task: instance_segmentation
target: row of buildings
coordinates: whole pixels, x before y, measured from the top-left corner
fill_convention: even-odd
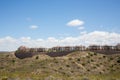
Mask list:
[[[17,49],[21,51],[32,52],[62,52],[75,51],[86,51],[91,50],[89,51],[102,50],[100,51],[105,50],[109,50],[120,51],[120,44],[115,45],[117,46],[105,45],[102,46],[98,45],[91,45],[87,47],[83,46],[63,46],[65,47],[61,46],[58,46],[50,48],[28,48],[24,46],[21,46]]]

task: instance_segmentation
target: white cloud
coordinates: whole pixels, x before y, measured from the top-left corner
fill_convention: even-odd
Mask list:
[[[24,45],[28,47],[46,47],[61,46],[70,46],[79,45],[83,45],[87,46],[92,44],[105,45],[105,44],[112,45],[117,45],[115,44],[120,43],[120,34],[116,33],[113,33],[101,31],[96,31],[88,33],[85,31],[84,31],[77,37],[67,37],[60,39],[55,38],[53,37],[49,37],[46,39],[40,39],[42,38],[37,39],[33,39],[29,37],[22,37],[17,39],[15,38],[10,37],[10,36],[2,38],[0,38],[0,51],[4,51],[7,50],[11,51],[12,50],[16,50],[19,46]]]
[[[73,26],[71,27],[82,26],[84,23],[85,22],[78,19],[75,19],[67,23],[67,26]]]
[[[77,29],[82,30],[85,28],[82,26]]]
[[[33,30],[38,28],[38,26],[36,25],[32,25],[31,24],[30,29],[34,29]]]
[[[87,34],[87,31],[83,31],[79,33],[82,34],[80,35]]]
[[[8,51],[15,50],[17,47],[16,46],[18,42],[17,39],[13,38],[9,36],[2,38],[0,38],[0,51]]]

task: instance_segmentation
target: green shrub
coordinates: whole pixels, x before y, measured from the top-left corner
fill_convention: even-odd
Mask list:
[[[103,58],[106,58],[106,56],[103,56]]]
[[[91,52],[87,53],[91,56],[93,56],[93,53]]]
[[[39,59],[39,56],[36,56],[36,59]]]
[[[71,66],[67,64],[66,67],[70,67]]]
[[[90,61],[87,61],[87,63],[90,63]]]
[[[98,67],[101,65],[97,64],[95,65]]]
[[[90,56],[87,56],[87,58],[90,58]]]
[[[112,68],[113,68],[113,65],[109,66]]]
[[[80,61],[80,58],[78,58],[77,61]]]
[[[12,63],[15,63],[15,60],[13,58]]]
[[[83,66],[85,66],[85,63],[82,63]]]
[[[3,77],[2,80],[8,80],[8,77]]]
[[[58,63],[58,61],[55,61],[55,63]]]
[[[86,78],[81,79],[84,80],[89,80],[91,79],[84,77]]]
[[[99,59],[102,59],[100,56]]]
[[[94,62],[93,58],[92,60],[91,58],[91,62]]]
[[[87,69],[88,72],[91,70]]]
[[[62,70],[64,68],[61,67],[58,69]]]
[[[91,58],[93,55],[94,54],[90,54]]]
[[[74,71],[71,71],[71,73],[74,73]]]
[[[105,72],[105,69],[102,70]]]
[[[95,53],[94,51],[94,55],[97,55],[96,51]]]
[[[117,60],[117,63],[120,63],[120,60]]]
[[[117,63],[120,63],[120,57],[118,57]]]
[[[110,60],[113,60],[113,58],[110,58]]]
[[[95,65],[93,68],[96,69]]]
[[[6,55],[6,57],[9,57],[9,55]]]

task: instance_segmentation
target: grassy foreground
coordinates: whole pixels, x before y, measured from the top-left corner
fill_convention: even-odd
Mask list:
[[[37,55],[31,58],[21,59],[16,58],[13,53],[9,53],[0,54],[0,80],[120,80],[120,54],[108,55],[100,54],[87,51],[89,52],[74,52],[69,54],[69,55],[61,57],[50,57],[46,55],[42,54],[41,55]]]

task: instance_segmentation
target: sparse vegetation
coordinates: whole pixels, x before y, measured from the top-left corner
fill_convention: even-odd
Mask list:
[[[96,51],[95,53],[94,51],[94,55],[97,55]]]
[[[106,58],[106,56],[103,56],[103,58]]]
[[[8,80],[8,77],[3,77],[2,80]]]
[[[87,69],[88,72],[91,70]]]
[[[78,58],[77,61],[80,61],[80,58]]]
[[[39,59],[39,56],[36,56],[36,59]]]
[[[112,56],[110,59],[111,60],[113,60]]]
[[[67,64],[66,67],[70,67],[71,66]]]
[[[120,63],[120,57],[118,57],[117,63]]]
[[[95,65],[93,68],[96,69]]]
[[[85,63],[82,63],[83,66],[85,66]]]
[[[29,80],[27,79],[36,80],[43,80],[47,79],[60,80],[86,80],[84,79],[93,80],[109,80],[114,79],[119,80],[120,78],[120,71],[119,62],[120,58],[119,57],[120,55],[110,55],[98,54],[98,52],[96,56],[95,57],[93,52],[91,52],[89,53],[94,55],[92,56],[91,56],[86,52],[72,52],[72,53],[66,56],[60,57],[51,57],[44,55],[37,55],[34,57],[30,58],[20,59],[16,58],[13,54],[9,54],[9,56],[10,57],[6,57],[8,54],[0,55],[0,62],[1,60],[0,67],[0,80],[6,80],[12,79],[17,80],[15,79],[24,80]],[[110,60],[110,58],[113,58],[113,60]],[[86,57],[89,56],[89,58]],[[71,75],[75,74],[74,75],[74,76]],[[105,55],[105,59],[104,57]],[[100,58],[102,59],[99,59]],[[12,64],[13,63],[15,64]]]
[[[91,58],[91,62],[94,62],[93,58],[92,60]]]
[[[58,69],[62,70],[64,68],[61,67]]]
[[[101,65],[97,64],[95,65],[98,67]]]
[[[117,63],[120,63],[120,60],[117,60]]]
[[[89,80],[89,78],[85,77],[81,80]]]
[[[90,58],[90,56],[87,56],[87,58]]]
[[[13,58],[12,63],[15,63],[15,60]]]
[[[9,55],[6,55],[6,57],[9,57]]]

